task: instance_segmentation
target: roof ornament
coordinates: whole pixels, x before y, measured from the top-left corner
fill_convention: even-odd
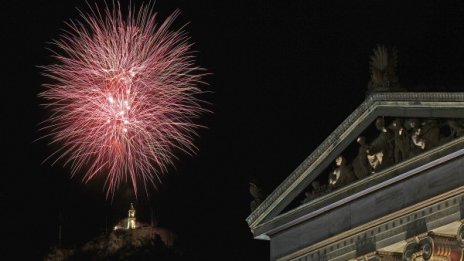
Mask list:
[[[370,60],[369,64],[370,70],[370,80],[368,84],[368,89],[367,94],[374,92],[390,92],[405,91],[400,86],[398,78],[396,74],[397,65],[398,61],[398,52],[396,48],[389,49],[382,45],[378,45],[373,51],[373,55],[370,56]]]

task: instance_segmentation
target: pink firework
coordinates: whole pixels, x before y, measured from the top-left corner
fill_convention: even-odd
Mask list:
[[[170,30],[171,26],[178,13],[171,14],[162,24],[157,24],[152,6],[142,6],[137,13],[129,7],[127,16],[122,15],[121,7],[117,4],[111,8],[107,6],[102,13],[96,7],[88,14],[82,14],[83,21],[71,21],[68,25],[70,29],[54,42],[57,48],[53,53],[57,63],[44,67],[44,73],[53,83],[43,85],[46,89],[39,95],[45,99],[45,105],[53,113],[45,123],[53,142],[60,144],[61,148],[55,152],[56,160],[65,159],[65,165],[70,163],[72,176],[83,172],[83,181],[87,182],[100,175],[104,175],[106,179],[107,196],[114,193],[120,183],[131,180],[136,196],[139,181],[147,189],[147,183],[155,184],[155,178],[166,171],[167,166],[173,163],[174,153],[178,150],[190,153],[196,150],[192,140],[198,126],[191,121],[203,111],[196,96],[201,92],[198,86],[203,75],[202,69],[194,65],[189,39],[183,31]]]

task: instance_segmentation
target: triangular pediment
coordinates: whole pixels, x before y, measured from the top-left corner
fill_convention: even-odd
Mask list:
[[[304,215],[293,215],[293,213],[307,211],[316,212],[325,206],[321,200],[317,199],[301,204],[295,209],[288,209],[292,202],[298,199],[312,183],[326,173],[334,165],[334,160],[352,147],[358,137],[364,135],[380,116],[391,121],[396,118],[405,119],[436,119],[444,123],[451,119],[464,119],[464,93],[413,93],[399,92],[397,93],[374,93],[367,97],[365,101],[339,125],[340,126],[288,176],[250,215],[247,219],[249,225],[256,238],[267,239],[271,231],[275,232],[284,219],[285,223],[300,222]],[[393,164],[384,170],[378,170],[372,175],[326,193],[323,197],[326,203],[334,204],[338,201],[362,190],[365,191],[379,183],[392,178],[400,172],[408,171],[411,167],[426,164],[426,160],[431,160],[435,155],[439,155],[444,150],[437,147],[445,146],[447,152],[463,148],[464,139],[458,137],[454,139],[449,139],[436,145],[437,149],[424,150],[421,157],[412,157],[405,159],[400,163]]]

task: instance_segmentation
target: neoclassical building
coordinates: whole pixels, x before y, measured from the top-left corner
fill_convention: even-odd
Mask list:
[[[303,162],[252,212],[247,221],[255,238],[270,241],[271,260],[450,260],[464,260],[462,251],[464,232],[462,224],[464,217],[464,108],[464,93],[373,93]],[[360,143],[360,137],[371,143]],[[394,128],[395,123],[401,123],[401,128]],[[405,135],[402,140],[400,132]]]
[[[464,218],[464,93],[431,93],[401,92],[400,88],[376,91],[376,84],[390,87],[389,77],[375,76],[375,62],[371,61],[371,89],[364,102],[341,123],[335,131],[313,152],[265,199],[254,210],[246,219],[255,239],[270,240],[271,260],[384,260],[416,260],[454,261],[463,260],[464,232],[463,224]]]

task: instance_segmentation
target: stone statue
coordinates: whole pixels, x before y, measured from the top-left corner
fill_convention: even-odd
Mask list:
[[[436,120],[427,120],[421,123],[417,120],[411,120],[409,124],[412,130],[411,137],[412,142],[415,146],[423,151],[434,147],[438,145],[440,140],[440,130]]]
[[[368,93],[372,92],[399,91],[403,91],[400,87],[398,79],[396,75],[396,70],[398,57],[398,53],[396,49],[388,49],[382,45],[378,45],[374,50],[369,62],[371,78],[368,84]]]
[[[407,131],[406,130],[403,126],[403,121],[400,119],[395,119],[392,123],[390,127],[393,133],[394,137],[394,157],[395,163],[398,163],[409,158],[410,154],[410,143]]]
[[[455,120],[448,120],[446,123],[448,126],[450,130],[450,140],[456,138],[463,137],[464,135],[464,125],[462,122]]]
[[[365,141],[365,137],[361,136],[357,138],[357,142],[359,145],[358,153],[352,163],[353,167],[353,171],[355,175],[358,179],[361,179],[367,176],[372,172],[372,168],[368,161],[367,154],[368,146]]]
[[[384,120],[382,117],[378,117],[375,123],[376,127],[380,132],[379,136],[374,140],[367,151],[368,157],[369,162],[374,172],[377,172],[390,166],[394,163],[393,148],[394,150],[393,141],[393,136],[385,126]]]
[[[423,151],[422,147],[426,148],[425,147],[425,142],[419,139],[420,130],[420,121],[417,119],[409,119],[405,121],[405,127],[409,135],[408,134],[408,139],[410,142],[410,150],[409,157],[415,156]]]
[[[329,178],[329,188],[332,189],[336,189],[344,186],[352,182],[355,178],[355,177],[352,171],[351,166],[348,165],[346,159],[342,156],[340,154],[340,156],[336,158],[335,162],[337,167],[330,173]]]
[[[382,153],[381,151],[371,155],[368,154],[367,157],[368,162],[370,166],[371,172],[372,173],[373,173],[377,172],[375,171],[380,169],[380,166],[382,162],[383,156],[383,151]],[[369,149],[367,152],[369,153]]]
[[[421,127],[422,132],[421,134],[421,138],[425,140],[425,149],[429,149],[435,147],[439,145],[440,137],[440,128],[437,122],[437,120],[433,119],[429,119],[422,122]]]
[[[305,197],[303,201],[301,203],[303,204],[308,202],[322,195],[326,192],[327,188],[327,186],[326,185],[322,185],[317,181],[313,181],[311,184],[311,188],[313,188],[309,191],[305,192]]]
[[[304,194],[304,198],[301,202],[301,204],[305,204],[305,203],[309,202],[314,199],[313,195],[311,191],[306,191]]]
[[[252,195],[253,199],[250,203],[250,209],[252,213],[264,200],[267,196],[267,195],[264,190],[257,185],[256,179],[252,179],[249,183],[249,193]]]

